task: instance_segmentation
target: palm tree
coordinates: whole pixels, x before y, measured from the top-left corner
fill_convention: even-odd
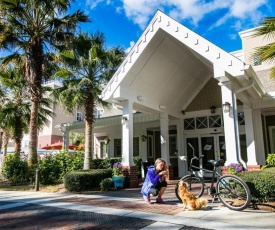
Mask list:
[[[55,90],[54,95],[63,107],[69,112],[73,112],[73,108],[80,107],[84,108],[85,136],[85,149],[84,170],[90,169],[90,160],[92,152],[92,124],[95,120],[94,113],[94,109],[97,103],[101,103],[100,96],[103,86],[111,77],[121,62],[124,56],[124,52],[119,47],[110,49],[106,49],[104,46],[105,42],[104,35],[98,32],[90,36],[85,33],[80,33],[73,44],[74,49],[61,52],[59,56],[60,60],[65,64],[63,68],[56,72],[56,76],[66,78],[63,82],[63,87]]]
[[[72,14],[66,14],[73,0],[0,0],[0,8],[1,12],[0,25],[0,48],[11,52],[12,54],[3,61],[3,64],[8,63],[9,60],[16,59],[22,55],[25,55],[24,70],[25,79],[30,86],[31,102],[31,110],[29,127],[29,133],[30,139],[29,146],[28,165],[30,166],[37,163],[38,112],[39,104],[42,96],[42,82],[50,77],[45,72],[47,65],[45,65],[45,52],[57,49],[63,49],[69,45],[74,37],[74,33],[79,22],[87,22],[89,21],[86,15],[78,10]]]
[[[27,83],[24,79],[21,68],[10,68],[12,69],[5,70],[1,69],[0,74],[0,78],[1,86],[0,90],[1,94],[0,99],[1,103],[0,110],[0,116],[1,126],[10,131],[14,140],[15,145],[14,152],[19,154],[21,151],[21,145],[23,134],[28,132],[28,128],[30,119],[30,99],[29,88]],[[39,103],[38,116],[38,127],[40,128],[44,125],[49,123],[48,118],[53,115],[51,108],[51,102],[50,98],[42,97]],[[44,87],[42,90],[44,97],[49,88]]]
[[[268,39],[271,38],[275,39],[275,17],[266,17],[261,24],[261,26],[256,29],[256,33],[254,35],[255,37],[259,36],[263,36]],[[275,60],[275,42],[272,42],[264,46],[258,47],[256,49],[255,55],[261,58],[262,61],[267,61],[274,62]],[[275,67],[274,65],[271,69],[270,78],[275,79]]]

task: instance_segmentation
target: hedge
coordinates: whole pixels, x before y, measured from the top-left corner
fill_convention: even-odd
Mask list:
[[[82,191],[94,190],[95,188],[99,188],[100,186],[101,181],[105,179],[105,178],[109,178],[112,177],[112,170],[110,169],[92,169],[94,170],[80,171],[75,171],[65,174],[63,181],[64,181],[64,187],[69,191],[81,192]]]
[[[257,202],[266,202],[275,201],[275,167],[271,168],[267,168],[263,170],[252,172],[247,172],[238,173],[237,176],[241,177],[247,184],[249,186],[252,196],[252,202],[256,203]]]

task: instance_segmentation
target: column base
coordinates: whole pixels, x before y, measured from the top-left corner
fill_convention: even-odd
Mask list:
[[[124,186],[127,188],[137,188],[139,187],[138,170],[138,166],[123,166],[122,168],[123,172],[126,177],[126,180]]]
[[[173,167],[172,166],[168,166],[168,176],[167,174],[166,179],[167,181],[172,180],[175,178],[174,175]]]
[[[260,171],[261,167],[261,165],[247,165],[247,170],[250,171]]]
[[[230,174],[227,166],[223,166],[221,167],[222,175],[229,174]]]

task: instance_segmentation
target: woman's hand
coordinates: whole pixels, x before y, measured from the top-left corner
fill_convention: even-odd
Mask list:
[[[162,175],[167,175],[167,171],[163,171],[158,174]]]

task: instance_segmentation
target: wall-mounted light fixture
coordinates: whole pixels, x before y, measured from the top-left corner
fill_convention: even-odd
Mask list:
[[[137,100],[140,101],[144,101],[145,99],[145,98],[141,96],[137,96]]]
[[[215,114],[216,110],[216,106],[212,106],[210,107],[211,113],[211,114]]]
[[[122,116],[121,120],[121,124],[124,125],[125,125],[128,119],[126,116]]]
[[[182,115],[185,115],[185,111],[183,110],[181,111]]]
[[[230,112],[230,108],[231,104],[229,102],[225,102],[223,105],[224,114],[225,113],[229,113]]]
[[[107,136],[104,140],[104,142],[107,146],[109,144],[110,140],[111,139]]]
[[[166,106],[164,105],[159,105],[159,108],[163,110],[164,109],[166,109]]]

